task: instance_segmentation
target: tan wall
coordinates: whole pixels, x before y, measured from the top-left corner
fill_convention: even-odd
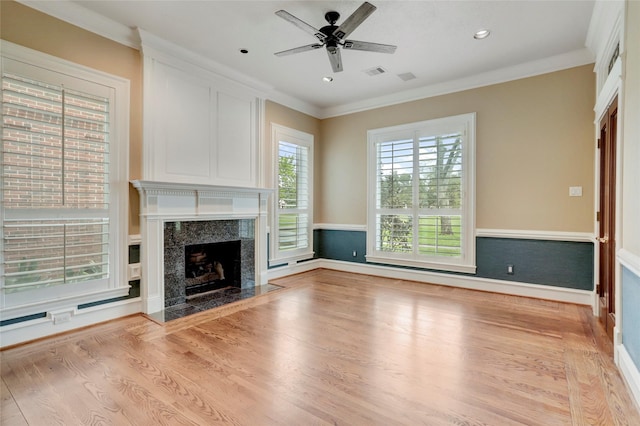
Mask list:
[[[263,138],[264,162],[265,179],[264,186],[270,188],[274,188],[273,165],[272,155],[273,151],[273,147],[271,143],[271,123],[276,124],[314,135],[314,158],[318,158],[320,139],[320,120],[311,116],[305,114],[273,102],[267,101],[265,107],[265,126]],[[321,183],[320,168],[315,166],[314,171],[314,190],[317,195]],[[318,214],[318,206],[314,204],[314,216]]]
[[[0,4],[0,38],[36,50],[95,69],[125,78],[130,80],[131,101],[130,106],[130,179],[141,178],[142,130],[142,65],[140,55],[136,49],[132,49],[39,12],[15,2],[2,0]],[[129,227],[129,234],[139,234],[139,201],[137,192],[130,186]]]
[[[340,224],[366,224],[366,174],[367,130],[476,111],[477,169],[477,228],[579,232],[592,232],[594,220],[594,186],[593,107],[595,100],[595,80],[592,64],[572,69],[456,93],[324,120],[321,127],[322,141],[316,163],[322,169],[320,185],[316,194],[316,222]],[[583,197],[569,197],[569,186],[583,186]]]
[[[594,77],[589,65],[573,69],[506,83],[325,120],[320,120],[271,102],[265,104],[264,186],[273,186],[269,124],[273,122],[313,134],[315,142],[315,223],[366,224],[366,131],[370,129],[475,111],[477,115],[477,227],[486,228],[589,232],[593,229],[593,133]],[[139,52],[11,1],[1,1],[0,35],[3,39],[65,59],[129,79],[131,89],[130,179],[141,178],[142,130],[142,67]],[[136,191],[130,188],[130,234],[139,233],[139,203]],[[568,198],[568,186],[583,186],[583,198]]]
[[[623,236],[622,247],[640,257],[640,117],[640,28],[637,24],[640,20],[640,2],[634,1],[627,1],[625,47],[625,59],[623,107],[624,114],[622,126],[623,147],[622,210],[622,223],[621,228]]]

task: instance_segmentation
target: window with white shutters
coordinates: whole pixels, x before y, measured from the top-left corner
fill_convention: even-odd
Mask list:
[[[68,297],[126,284],[114,282],[115,253],[124,249],[112,246],[119,241],[116,209],[113,208],[113,184],[122,168],[117,168],[114,176],[112,162],[119,157],[113,155],[114,102],[116,98],[112,87],[3,57],[2,78],[2,167],[0,173],[2,195],[2,308],[64,296]]]
[[[474,113],[464,115],[369,131],[369,166],[370,186],[367,242],[368,241],[367,261],[467,272],[475,271],[474,210]]]
[[[3,127],[3,203],[5,211],[4,230],[4,266],[5,286],[7,290],[19,290],[108,277],[108,250],[109,152],[108,148],[109,100],[5,73],[2,77]]]
[[[278,160],[275,166],[277,179],[272,232],[272,251],[271,262],[276,264],[308,258],[313,255],[312,228],[313,221],[312,214],[312,194],[313,136],[308,134],[273,124],[273,141],[277,151],[274,157]]]

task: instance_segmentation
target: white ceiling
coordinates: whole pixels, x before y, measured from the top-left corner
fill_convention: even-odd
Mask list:
[[[124,32],[139,28],[192,51],[233,70],[236,78],[248,77],[264,83],[273,99],[321,117],[363,109],[375,105],[388,104],[566,68],[592,62],[594,58],[584,46],[595,1],[528,1],[524,0],[476,1],[392,1],[370,0],[378,9],[347,38],[358,40],[397,45],[397,52],[393,55],[358,51],[342,51],[343,72],[333,74],[324,48],[284,57],[273,56],[275,52],[316,42],[314,37],[274,14],[282,8],[316,28],[326,25],[323,14],[333,9],[341,14],[338,25],[360,5],[361,1],[101,1],[24,1],[24,3],[115,39]],[[474,40],[473,33],[482,28],[491,29],[491,36],[484,40]],[[371,77],[363,72],[380,65],[387,73]],[[418,78],[404,82],[397,74],[411,72]],[[333,83],[322,82],[323,76],[333,76]],[[248,54],[241,54],[239,49],[248,49]]]

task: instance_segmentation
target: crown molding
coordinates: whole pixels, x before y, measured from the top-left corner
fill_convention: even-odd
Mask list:
[[[618,40],[620,28],[623,19],[624,11],[624,0],[597,0],[594,5],[586,39],[586,45],[593,53],[597,62],[600,62],[609,49],[607,48],[613,43],[613,39]]]
[[[223,65],[169,42],[149,33],[144,33],[142,29],[128,27],[87,9],[80,5],[68,0],[49,1],[27,0],[16,0],[21,4],[96,34],[128,47],[142,51],[141,31],[147,39],[173,53],[184,60],[200,66],[221,76],[262,92],[266,98],[275,102],[317,118],[321,116],[321,109],[309,103],[290,96],[278,91],[271,87],[250,77],[246,77]]]
[[[206,68],[219,74],[224,77],[256,89],[264,93],[267,99],[319,119],[329,118],[432,97],[520,79],[593,63],[595,59],[594,53],[586,48],[538,60],[479,74],[469,77],[435,84],[360,101],[327,108],[320,108],[309,103],[285,94],[263,83],[249,77],[245,77],[221,64],[178,46],[182,52],[182,58],[188,57],[191,62],[206,64]],[[50,1],[16,0],[27,6],[129,47],[141,50],[141,41],[137,29],[130,28],[102,16],[68,0]],[[598,34],[593,34],[592,39]]]
[[[400,92],[385,96],[373,98],[353,103],[322,109],[321,119],[344,115],[368,110],[462,91],[506,82],[562,70],[593,63],[595,56],[586,48],[538,60],[499,69],[464,78],[435,84]]]
[[[26,0],[16,0],[21,4],[76,26],[99,35],[124,45],[139,50],[140,46],[140,41],[135,30],[114,21],[99,14],[85,8],[78,4],[68,0],[48,1]]]

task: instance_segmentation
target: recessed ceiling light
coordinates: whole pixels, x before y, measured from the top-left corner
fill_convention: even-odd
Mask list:
[[[243,54],[247,54],[249,52],[248,50],[243,48],[243,49],[238,50]]]
[[[326,76],[322,78],[323,81],[329,83],[333,81],[333,77],[327,76]]]
[[[486,29],[483,29],[476,32],[473,37],[478,40],[486,38],[490,35],[490,30]]]

